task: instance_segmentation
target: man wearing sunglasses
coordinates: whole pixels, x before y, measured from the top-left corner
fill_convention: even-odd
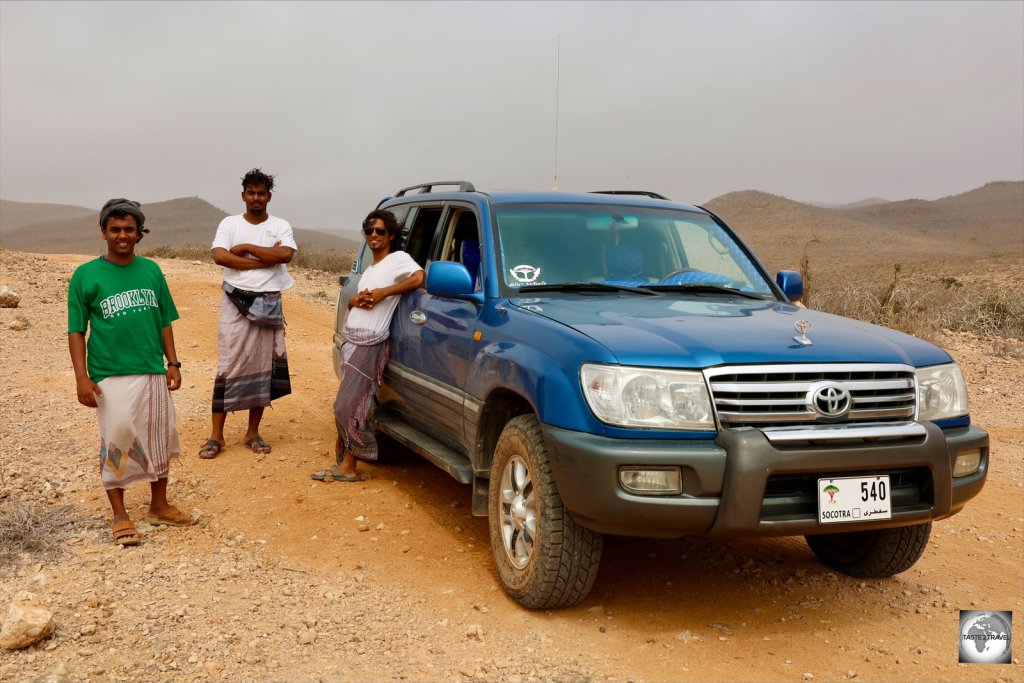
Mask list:
[[[291,225],[287,221],[269,214],[266,209],[272,197],[274,177],[255,167],[242,178],[242,198],[246,206],[245,214],[226,217],[220,224],[211,248],[214,262],[225,267],[218,336],[218,367],[213,390],[211,435],[199,452],[199,458],[214,459],[225,446],[224,428],[227,412],[248,410],[248,425],[243,444],[258,455],[270,453],[271,447],[258,432],[264,410],[273,400],[291,393],[284,334],[284,319],[280,293],[295,283],[286,266],[297,249]]]
[[[374,210],[363,221],[363,234],[374,261],[361,276],[360,285],[363,289],[351,297],[343,331],[344,340],[341,349],[340,385],[334,407],[338,435],[336,443],[336,464],[330,468],[313,473],[312,478],[321,481],[355,482],[362,478],[356,471],[356,459],[377,460],[377,444],[373,431],[368,428],[370,407],[388,359],[390,321],[402,294],[418,289],[424,281],[424,271],[402,248],[401,227],[394,215],[388,210]]]

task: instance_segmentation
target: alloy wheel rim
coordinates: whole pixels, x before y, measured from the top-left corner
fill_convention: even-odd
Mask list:
[[[523,569],[529,564],[533,551],[536,537],[537,523],[535,491],[527,464],[521,455],[513,455],[504,466],[501,476],[498,514],[503,545],[507,558],[518,569]]]

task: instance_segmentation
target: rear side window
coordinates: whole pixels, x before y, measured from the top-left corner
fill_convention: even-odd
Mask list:
[[[395,207],[391,207],[387,209],[394,214],[399,224],[403,226],[403,234],[408,240],[408,226],[404,225],[412,207],[409,205],[400,205]],[[359,266],[358,272],[361,274],[365,272],[373,262],[372,256],[369,249],[364,240],[363,244],[359,250],[358,262]],[[362,238],[361,232],[359,237]]]

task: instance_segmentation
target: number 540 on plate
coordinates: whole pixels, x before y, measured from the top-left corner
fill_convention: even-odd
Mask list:
[[[818,480],[818,521],[822,524],[865,521],[877,519],[891,519],[892,515],[889,474],[864,477],[851,477],[823,478]]]

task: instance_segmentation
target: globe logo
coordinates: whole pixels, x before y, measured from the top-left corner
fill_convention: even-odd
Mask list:
[[[960,663],[1009,663],[1011,659],[1012,627],[1012,613],[1007,611],[974,611],[960,610]]]

